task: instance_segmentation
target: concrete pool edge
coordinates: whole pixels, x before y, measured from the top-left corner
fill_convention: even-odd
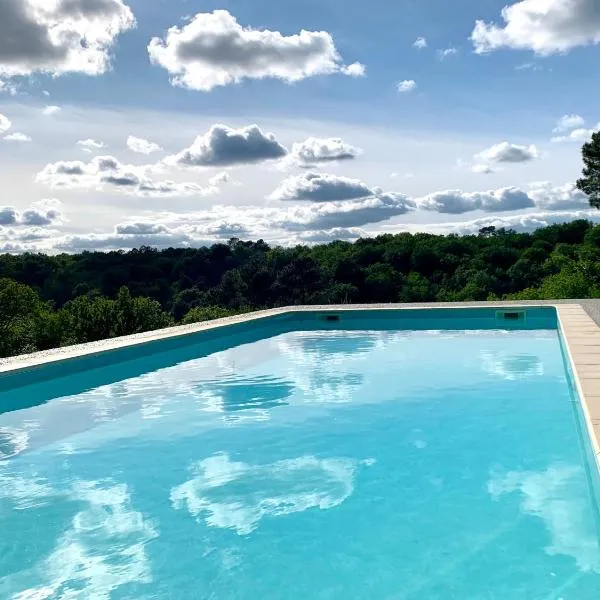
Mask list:
[[[237,324],[268,320],[274,317],[290,315],[300,312],[333,312],[371,310],[413,310],[483,308],[491,309],[500,308],[528,309],[545,307],[555,309],[557,316],[557,327],[562,337],[575,384],[585,417],[587,428],[598,468],[600,468],[600,328],[588,314],[581,304],[576,303],[528,302],[524,303],[504,302],[482,302],[478,303],[398,304],[375,304],[290,306],[253,312],[196,324],[179,326],[74,346],[59,348],[0,360],[0,377],[63,362],[72,359],[88,357],[161,340],[188,336]]]

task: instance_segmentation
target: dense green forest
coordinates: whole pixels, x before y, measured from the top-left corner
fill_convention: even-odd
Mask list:
[[[146,247],[127,252],[86,252],[76,255],[0,255],[0,352],[3,356],[160,328],[181,322],[189,323],[252,309],[299,304],[447,301],[600,297],[600,226],[581,220],[522,233],[488,227],[470,236],[415,234],[384,235],[351,243],[339,241],[317,246],[271,247],[262,241],[248,242],[235,239],[211,247],[157,250]]]
[[[159,250],[144,247],[127,252],[86,252],[76,255],[0,255],[0,357],[161,328],[178,323],[191,323],[255,309],[300,304],[317,304],[580,298],[600,297],[600,227],[584,219],[523,233],[488,226],[475,235],[390,234],[348,242],[338,241],[319,246],[271,247],[263,241],[252,242],[235,239],[209,247]],[[582,146],[583,172],[576,186],[587,194],[591,206],[600,208],[600,131]]]

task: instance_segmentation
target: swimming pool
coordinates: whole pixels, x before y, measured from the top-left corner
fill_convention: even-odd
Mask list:
[[[600,586],[599,479],[562,349],[553,308],[518,311],[479,310],[298,312],[71,360],[0,378],[0,598],[13,599],[297,599],[597,599]]]

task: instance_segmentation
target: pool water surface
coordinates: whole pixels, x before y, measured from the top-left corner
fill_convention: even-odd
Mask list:
[[[598,600],[600,587],[600,543],[597,493],[598,476],[581,423],[578,405],[567,376],[559,336],[556,330],[338,330],[307,329],[280,333],[122,378],[115,364],[110,384],[82,386],[73,394],[72,376],[1,393],[10,409],[0,415],[0,598],[14,600],[253,599]]]

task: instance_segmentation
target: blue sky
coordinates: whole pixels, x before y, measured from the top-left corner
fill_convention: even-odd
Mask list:
[[[302,0],[298,2],[159,0],[26,0],[19,7],[11,0],[0,0],[0,174],[5,184],[0,207],[0,250],[76,251],[80,249],[211,243],[232,235],[287,244],[408,230],[469,232],[490,223],[524,229],[588,215],[586,198],[572,187],[580,169],[580,147],[600,121],[594,72],[599,57],[600,11],[597,0],[493,0],[368,2]],[[23,30],[17,49],[3,27]],[[126,142],[131,135],[146,142]]]

